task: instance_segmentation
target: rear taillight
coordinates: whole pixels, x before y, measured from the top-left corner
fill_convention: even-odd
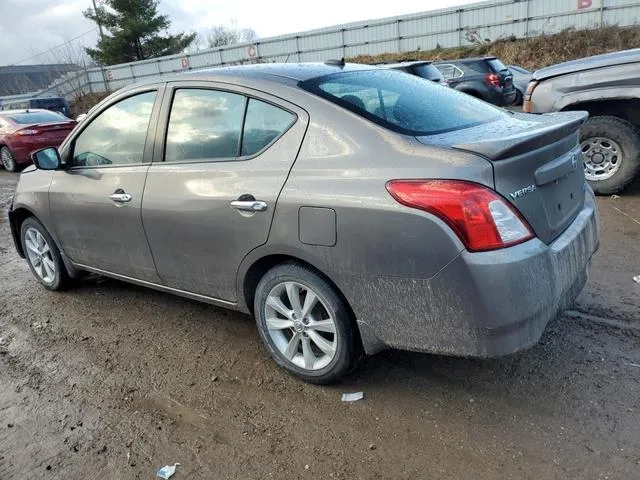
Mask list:
[[[533,93],[538,84],[538,81],[531,81],[528,85],[527,89],[523,98],[523,111],[526,113],[531,113],[532,108],[531,99]]]
[[[36,135],[40,133],[38,130],[30,129],[23,129],[15,132],[15,134],[23,136],[30,135]]]
[[[401,204],[428,212],[440,218],[456,233],[469,251],[485,251],[503,248],[525,242],[534,236],[526,222],[515,209],[494,191],[486,187],[470,182],[454,180],[392,180],[386,183],[387,190]]]
[[[494,87],[500,87],[500,76],[494,73],[490,73],[485,75],[485,82],[490,85]]]

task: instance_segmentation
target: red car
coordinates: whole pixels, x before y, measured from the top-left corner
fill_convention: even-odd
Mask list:
[[[6,170],[14,172],[23,166],[31,163],[30,154],[34,151],[47,147],[58,147],[75,126],[76,122],[58,113],[41,109],[31,109],[27,110],[16,110],[0,111],[0,160]]]

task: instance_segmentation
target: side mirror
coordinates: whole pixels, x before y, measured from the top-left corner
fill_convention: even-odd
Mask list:
[[[61,159],[57,148],[52,147],[48,147],[37,151],[32,153],[31,157],[34,164],[38,169],[45,170],[55,170],[61,168]]]

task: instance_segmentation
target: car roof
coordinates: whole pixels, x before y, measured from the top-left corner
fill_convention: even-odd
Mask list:
[[[291,81],[303,81],[335,73],[343,72],[360,71],[376,69],[375,66],[334,61],[325,63],[267,63],[210,68],[179,74],[171,78],[172,81],[195,79],[209,80],[224,79],[231,77],[240,77],[244,79],[266,79],[278,83],[287,83]],[[147,83],[157,83],[157,81]]]
[[[627,50],[593,56],[562,63],[540,69],[534,72],[533,77],[534,80],[542,80],[553,77],[597,68],[640,62],[640,49]]]
[[[494,56],[486,56],[484,57],[472,57],[460,59],[450,60],[444,60],[436,62],[434,63],[437,64],[443,64],[464,63],[472,62],[479,61],[493,60],[498,58]]]
[[[389,63],[380,63],[374,65],[383,68],[399,68],[420,65],[429,65],[433,63],[432,61],[422,60],[418,60],[414,61],[409,61]]]

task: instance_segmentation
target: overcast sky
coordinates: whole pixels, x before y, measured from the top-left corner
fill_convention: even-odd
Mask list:
[[[232,0],[218,1],[196,0],[160,0],[160,12],[169,15],[172,22],[171,31],[203,31],[214,25],[237,22],[238,27],[254,29],[261,38],[312,29],[354,21],[386,17],[471,3],[474,0],[403,0],[360,2],[345,0],[298,1],[270,0]],[[95,24],[84,18],[81,11],[91,6],[91,0],[0,0],[0,65],[18,63],[46,63],[70,55],[63,52],[66,48],[58,47],[49,53],[41,53],[94,29]],[[72,42],[75,48],[94,45],[98,34],[94,31]]]

